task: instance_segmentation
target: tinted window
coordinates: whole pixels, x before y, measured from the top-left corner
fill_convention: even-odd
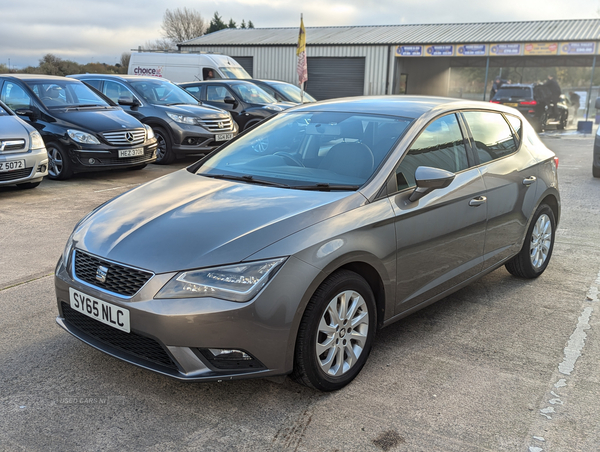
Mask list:
[[[423,130],[406,155],[396,170],[396,177],[399,191],[416,185],[414,176],[416,169],[420,166],[425,166],[443,169],[455,173],[468,168],[467,154],[463,137],[456,116],[452,114],[437,119]]]
[[[472,134],[477,153],[479,157],[480,163],[483,163],[509,155],[517,150],[517,144],[513,136],[508,124],[502,115],[498,113],[488,112],[463,112]]]
[[[224,86],[215,85],[217,86],[210,85],[206,87],[206,100],[208,101],[225,103],[224,102],[225,97],[234,97]]]
[[[187,91],[195,97],[195,98],[200,99],[200,95],[201,87],[197,86],[186,86],[185,89]]]
[[[83,80],[85,83],[100,91],[101,80],[96,80],[87,79]]]
[[[30,108],[31,104],[31,97],[18,85],[11,82],[6,82],[3,87],[0,98],[7,106],[13,110],[22,109],[26,109]]]
[[[277,101],[261,88],[257,86],[250,83],[245,84],[237,84],[232,86],[232,89],[241,97],[244,102],[256,104],[267,104],[274,103]]]
[[[515,98],[532,99],[532,91],[530,87],[513,87],[507,88],[502,87],[498,91],[495,96],[495,98]]]

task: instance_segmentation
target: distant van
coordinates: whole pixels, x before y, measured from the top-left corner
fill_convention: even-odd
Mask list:
[[[127,74],[135,75],[161,77],[175,83],[198,81],[213,79],[250,79],[251,77],[239,63],[229,56],[214,54],[157,52],[132,52]]]

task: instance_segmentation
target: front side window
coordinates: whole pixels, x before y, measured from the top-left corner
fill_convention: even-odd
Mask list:
[[[206,99],[207,101],[224,103],[224,99],[227,97],[233,97],[226,87],[219,85],[208,85],[206,88]]]
[[[484,163],[493,160],[501,158],[516,152],[518,145],[507,122],[500,113],[477,111],[470,111],[463,113],[471,132],[480,163]]]
[[[130,91],[124,86],[118,83],[111,81],[105,81],[104,86],[102,92],[109,98],[114,102],[118,104],[119,98],[125,98],[133,100],[134,97],[132,92]]]
[[[6,82],[3,87],[0,95],[0,99],[10,108],[14,111],[18,109],[28,109],[31,107],[32,103],[31,97],[18,85],[11,82]]]
[[[277,101],[261,88],[257,86],[250,83],[244,84],[235,84],[231,87],[237,95],[246,103],[259,104],[269,104],[274,103]]]
[[[356,190],[368,180],[404,132],[412,120],[404,118],[354,113],[320,112],[281,113],[228,144],[198,167],[197,174],[209,177],[242,179],[251,183],[262,181],[286,185],[294,188]]]
[[[434,121],[423,130],[401,162],[396,171],[396,176],[398,191],[416,186],[414,174],[418,166],[424,166],[442,169],[455,173],[463,170],[469,167],[464,139],[455,114],[449,114]]]

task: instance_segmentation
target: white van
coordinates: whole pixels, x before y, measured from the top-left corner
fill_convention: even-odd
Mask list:
[[[238,62],[229,56],[216,54],[184,53],[154,52],[132,52],[128,70],[128,75],[136,75],[162,77],[176,83],[224,78],[237,79],[250,79],[251,77]]]

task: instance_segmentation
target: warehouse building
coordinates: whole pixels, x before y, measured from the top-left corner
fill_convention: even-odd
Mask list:
[[[307,91],[318,99],[362,95],[407,94],[448,95],[452,67],[480,67],[486,69],[486,82],[493,68],[513,66],[549,67],[566,66],[595,67],[600,47],[600,19],[570,20],[376,26],[306,27],[308,66]],[[228,55],[234,58],[255,78],[281,80],[297,84],[295,51],[298,37],[298,28],[257,28],[253,29],[225,29],[178,44],[180,52],[210,52]]]

